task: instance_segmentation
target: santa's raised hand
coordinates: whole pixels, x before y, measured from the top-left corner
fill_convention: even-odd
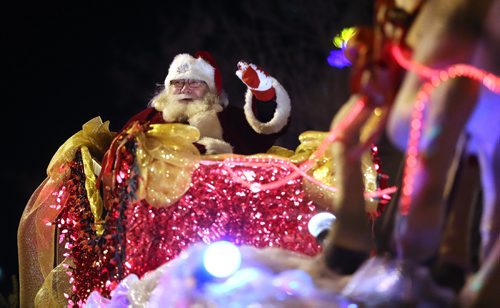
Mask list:
[[[274,89],[272,85],[272,79],[270,75],[259,67],[254,64],[245,62],[240,60],[237,65],[238,69],[236,72],[236,74],[242,81],[252,92],[255,97],[256,98],[261,101],[269,101],[274,99],[276,94]]]

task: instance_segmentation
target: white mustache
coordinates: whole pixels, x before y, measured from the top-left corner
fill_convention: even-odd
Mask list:
[[[181,93],[183,94],[179,94],[173,95],[174,99],[178,101],[180,100],[187,99],[193,99],[193,97],[189,94]]]

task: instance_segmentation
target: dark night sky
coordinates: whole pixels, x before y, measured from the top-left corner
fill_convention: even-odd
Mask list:
[[[8,50],[4,65],[4,105],[15,109],[10,113],[3,112],[2,130],[4,134],[4,166],[2,180],[5,204],[1,219],[0,229],[5,239],[0,259],[0,282],[4,295],[12,284],[10,276],[17,273],[17,256],[16,239],[17,225],[25,204],[36,187],[44,179],[46,166],[57,149],[66,139],[79,130],[84,122],[99,115],[112,123],[122,123],[126,117],[140,109],[143,102],[149,98],[137,99],[144,93],[136,93],[137,106],[117,106],[113,101],[119,86],[113,70],[120,65],[115,59],[115,53],[123,52],[138,53],[138,49],[153,50],[156,42],[147,40],[156,34],[154,20],[146,18],[148,14],[154,14],[153,6],[140,9],[97,5],[75,6],[32,6],[26,5],[2,11],[5,15],[2,28],[3,48]],[[154,87],[160,76],[147,76],[147,80],[140,71],[135,78],[140,79],[140,86],[149,83],[145,91],[154,91]],[[6,124],[7,117],[12,117],[13,124]]]
[[[325,59],[332,46],[331,39],[341,27],[367,21],[371,15],[370,1],[331,1],[313,6],[314,1],[224,1],[200,2],[186,0],[177,1],[177,5],[139,4],[132,6],[114,5],[107,2],[73,2],[71,6],[21,3],[12,8],[2,10],[2,49],[6,54],[3,67],[4,77],[3,105],[14,110],[2,113],[3,149],[4,154],[2,184],[4,195],[0,228],[4,241],[0,262],[0,284],[4,295],[11,286],[10,276],[17,273],[16,231],[20,216],[30,195],[45,177],[45,170],[52,156],[64,141],[79,130],[82,124],[96,116],[110,121],[112,130],[118,130],[130,116],[144,108],[163,80],[173,56],[181,52],[192,52],[202,49],[211,51],[220,66],[230,99],[243,100],[244,87],[234,75],[235,66],[238,60],[245,59],[261,65],[278,78],[289,91],[294,110],[312,109],[317,111],[298,120],[293,134],[283,144],[292,146],[289,140],[296,140],[297,133],[309,129],[326,130],[333,115],[347,95],[347,72],[328,67]],[[310,86],[297,78],[302,78],[317,82]],[[316,118],[315,114],[326,114],[326,118]],[[331,91],[336,91],[335,99],[331,99]],[[14,124],[7,124],[6,120],[12,120]]]

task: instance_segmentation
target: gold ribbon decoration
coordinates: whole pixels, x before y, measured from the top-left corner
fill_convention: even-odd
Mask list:
[[[170,205],[179,200],[188,189],[191,183],[191,174],[198,166],[200,155],[199,151],[193,143],[200,139],[200,134],[197,128],[184,124],[152,124],[146,132],[139,132],[136,137],[138,147],[136,153],[141,175],[139,188],[137,192],[138,199],[145,199],[148,203],[154,207],[165,207]]]
[[[100,159],[108,148],[115,134],[109,130],[109,121],[103,122],[100,117],[95,117],[84,124],[81,130],[72,136],[62,145],[59,148],[51,160],[47,169],[47,173],[49,177],[55,177],[59,178],[64,177],[65,172],[60,172],[65,170],[64,165],[73,159],[76,152],[83,146],[87,147],[92,156]]]
[[[102,235],[104,231],[102,216],[103,210],[103,202],[101,196],[97,187],[97,179],[94,173],[92,158],[91,154],[86,146],[81,146],[81,153],[85,178],[85,187],[91,210],[94,217],[94,222],[95,228],[97,235]]]

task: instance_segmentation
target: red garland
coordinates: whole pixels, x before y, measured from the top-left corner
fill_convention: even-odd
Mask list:
[[[94,224],[94,218],[91,211],[85,188],[85,175],[83,169],[81,154],[78,152],[72,162],[70,162],[70,176],[65,185],[68,196],[64,206],[55,221],[56,229],[59,234],[58,238],[60,246],[64,241],[65,251],[63,257],[67,256],[71,259],[69,268],[68,269],[69,281],[73,286],[73,292],[70,294],[66,294],[70,305],[81,303],[86,299],[92,290],[96,289],[100,291],[104,290],[100,282],[103,277],[103,272],[100,267],[98,261],[102,256],[101,245],[102,239],[98,236],[93,228]],[[61,249],[56,249],[56,255],[60,254]],[[61,260],[56,260],[57,265]]]

